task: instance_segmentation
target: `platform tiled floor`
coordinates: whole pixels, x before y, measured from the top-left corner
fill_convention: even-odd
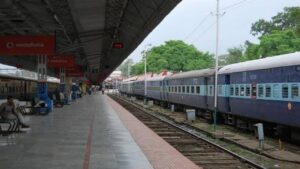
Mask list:
[[[198,169],[200,168],[186,158],[143,124],[139,121],[126,110],[118,104],[106,96],[98,94],[87,96],[72,103],[71,105],[58,109],[46,116],[26,116],[30,118],[31,132],[24,134],[15,134],[9,137],[0,136],[0,169],[154,169]]]
[[[98,95],[86,96],[70,105],[60,109],[55,109],[55,111],[47,116],[32,116],[30,121],[32,132],[25,134],[17,134],[8,138],[0,135],[0,168],[3,169],[91,169],[151,169],[152,167],[139,147],[135,142],[114,111],[111,106],[107,105],[102,96]],[[7,140],[10,144],[6,145]]]

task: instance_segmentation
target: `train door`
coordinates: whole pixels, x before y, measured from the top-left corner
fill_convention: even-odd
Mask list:
[[[163,85],[164,87],[163,82],[164,81],[159,81],[160,91],[159,90],[160,94],[160,98],[161,100],[165,99],[163,98],[164,96],[163,95],[164,89]]]
[[[257,97],[257,88],[256,83],[252,83],[251,86],[251,97],[252,99],[256,99]]]
[[[165,90],[164,92],[165,98],[163,98],[167,101],[169,101],[169,96],[168,98],[169,90],[169,84],[167,80],[164,80],[164,84]]]
[[[226,105],[228,108],[228,112],[231,112],[231,109],[230,104],[231,106],[230,101],[230,95],[229,97],[230,89],[230,83],[231,85],[230,80],[230,75],[225,75],[225,79],[226,89],[227,93],[225,94],[227,95],[226,100]]]
[[[204,88],[204,101],[207,108],[208,106],[208,96],[207,98],[208,94],[208,77],[204,77],[204,85],[203,83],[204,87],[203,90]]]

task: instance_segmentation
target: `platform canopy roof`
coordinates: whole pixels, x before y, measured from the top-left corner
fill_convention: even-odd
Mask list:
[[[181,0],[1,0],[0,7],[0,36],[5,35],[52,35],[56,37],[56,52],[60,54],[69,54],[71,53],[75,55],[77,64],[82,68],[89,80],[96,82],[102,81],[122,62]],[[14,66],[21,64],[22,68],[35,71],[37,62],[36,57],[28,56],[21,57],[11,56],[0,56],[0,62],[6,64]],[[120,49],[112,47],[114,42],[120,42],[124,44],[124,48]],[[48,71],[53,74],[53,70]]]

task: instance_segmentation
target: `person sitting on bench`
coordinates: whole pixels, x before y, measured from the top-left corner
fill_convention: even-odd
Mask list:
[[[26,128],[30,128],[29,127],[26,123],[25,125],[24,119],[21,113],[16,111],[16,107],[12,96],[8,96],[7,98],[7,102],[1,104],[0,107],[0,116],[5,120],[10,120],[18,122],[16,127]]]

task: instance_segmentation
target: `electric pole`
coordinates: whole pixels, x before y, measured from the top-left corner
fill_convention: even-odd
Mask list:
[[[216,11],[216,42],[215,59],[215,77],[214,94],[214,111],[213,115],[214,125],[214,130],[216,130],[217,117],[218,109],[217,100],[218,102],[218,71],[219,49],[219,20],[220,16],[219,7],[219,0],[217,0]]]

